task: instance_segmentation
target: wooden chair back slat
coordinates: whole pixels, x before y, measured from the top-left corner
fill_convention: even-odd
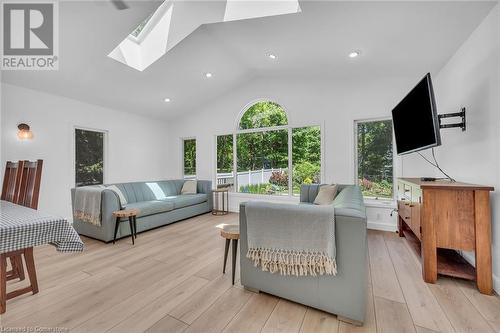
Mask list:
[[[35,161],[24,161],[22,177],[18,201],[17,203],[21,205],[35,209],[37,209],[38,205],[39,194],[41,179],[41,175],[43,163],[43,160],[39,160]]]
[[[20,190],[21,184],[24,168],[24,161],[14,162],[7,161],[2,189],[1,199],[15,203],[17,203],[19,199]]]
[[[35,209],[38,207],[39,192],[40,188],[43,160],[39,160],[35,161],[29,161],[7,162],[4,177],[2,189],[1,200],[4,200]]]

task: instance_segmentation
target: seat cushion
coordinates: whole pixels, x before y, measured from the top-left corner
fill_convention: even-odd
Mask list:
[[[207,201],[207,194],[203,194],[201,193],[199,194],[191,194],[181,195],[170,197],[169,197],[165,200],[174,204],[174,209],[177,209],[194,205],[202,203]]]
[[[132,203],[125,205],[125,209],[130,209],[134,208],[139,210],[137,217],[147,216],[165,212],[171,211],[175,208],[173,202],[168,201],[164,200],[156,200],[152,201],[144,201]]]

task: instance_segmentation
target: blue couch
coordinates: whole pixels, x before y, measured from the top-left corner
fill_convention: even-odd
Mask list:
[[[122,191],[128,203],[121,207],[118,195],[113,191],[106,189],[102,191],[101,206],[101,227],[77,219],[73,219],[73,225],[77,232],[82,235],[108,242],[113,240],[115,220],[111,212],[122,209],[137,208],[139,212],[137,219],[137,233],[212,211],[212,181],[197,180],[197,194],[191,194],[181,195],[180,193],[185,180],[166,180],[164,181],[138,182],[111,184],[116,186]],[[120,223],[116,239],[131,235],[129,223]],[[75,190],[71,188],[72,204],[74,204]]]
[[[248,251],[247,232],[247,224],[245,210],[245,203],[240,204],[240,264],[241,284],[251,290],[265,292],[331,313],[338,315],[339,319],[360,325],[365,321],[367,282],[367,223],[364,202],[360,187],[351,185],[339,185],[339,192],[332,205],[335,216],[335,228],[337,272],[337,276],[309,276],[305,277],[283,276],[262,271],[259,267],[255,267],[252,261],[245,257]],[[309,205],[313,203],[319,190],[320,185],[301,185],[300,201],[302,205]]]

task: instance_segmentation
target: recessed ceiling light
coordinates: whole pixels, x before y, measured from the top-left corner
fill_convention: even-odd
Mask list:
[[[213,76],[212,73],[208,72],[206,73],[205,74],[206,78],[211,78]]]
[[[268,57],[273,60],[274,60],[278,57],[274,54],[269,54],[269,56]]]
[[[355,58],[359,56],[360,56],[361,52],[359,51],[353,51],[349,53],[349,57],[351,58]]]
[[[164,102],[168,102],[167,103],[171,101],[171,99],[170,98],[166,98],[165,97]]]

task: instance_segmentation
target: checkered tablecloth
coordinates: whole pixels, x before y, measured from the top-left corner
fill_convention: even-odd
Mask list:
[[[74,252],[83,251],[84,245],[74,228],[70,225],[66,219],[42,213],[36,210],[4,201],[0,201],[0,253],[8,252],[41,245],[48,244],[54,245],[58,251],[65,252]]]

